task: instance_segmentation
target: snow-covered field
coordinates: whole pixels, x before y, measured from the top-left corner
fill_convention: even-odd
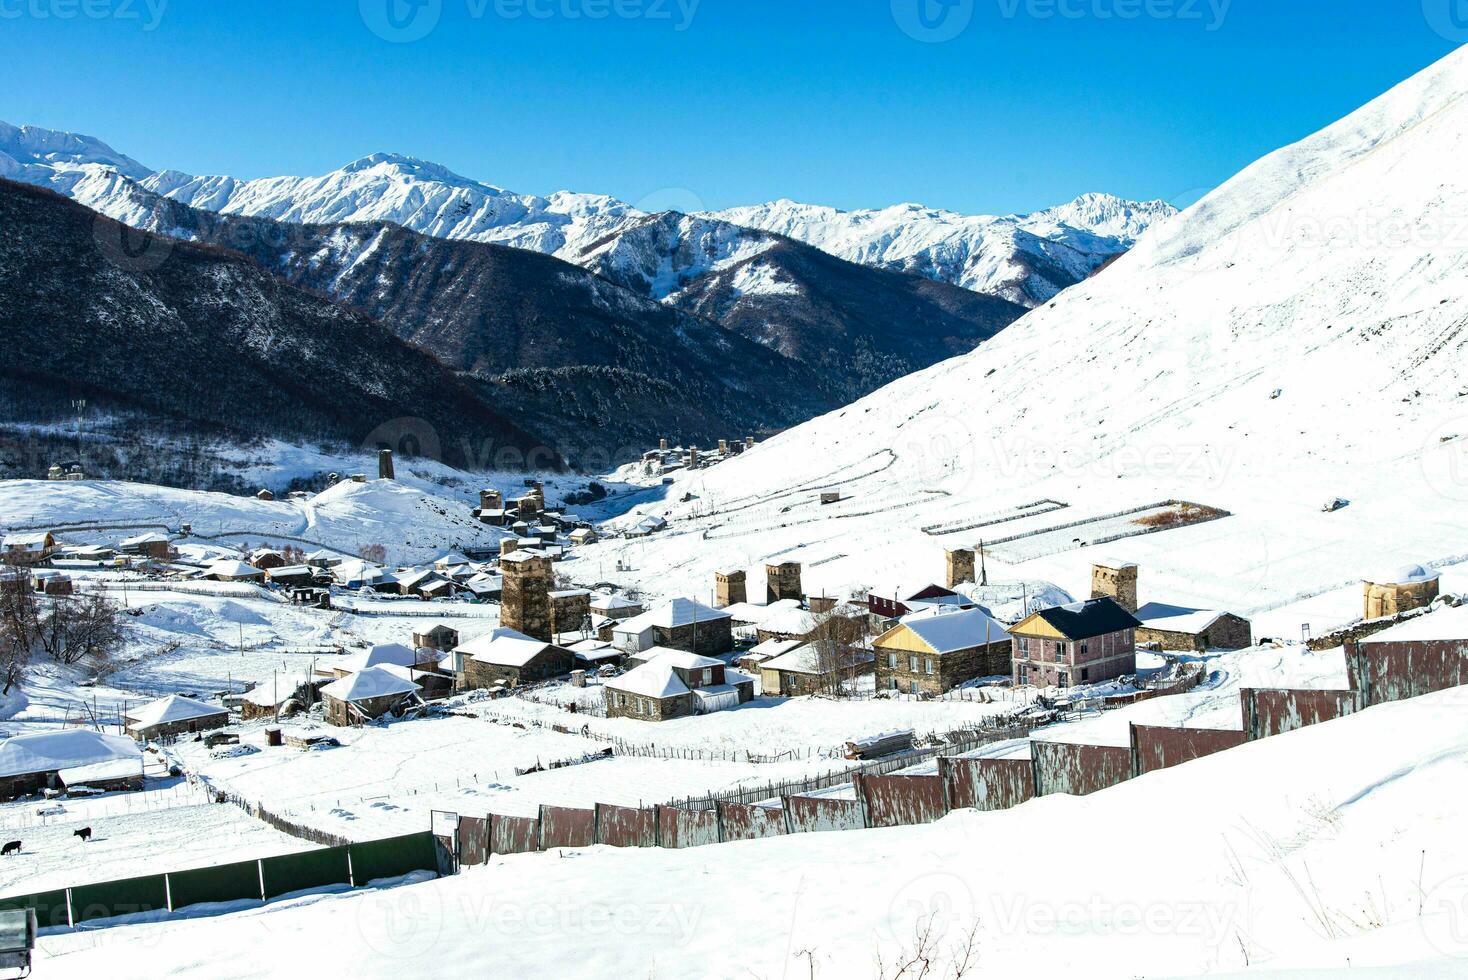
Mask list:
[[[48,977],[216,976],[223,962],[236,977],[277,976],[281,949],[291,949],[292,970],[398,978],[432,948],[435,972],[465,976],[875,976],[912,951],[924,926],[930,926],[935,975],[942,975],[973,935],[974,975],[1129,977],[1230,973],[1264,977],[1307,968],[1354,976],[1468,976],[1463,915],[1468,849],[1460,829],[1468,815],[1468,743],[1460,699],[1453,693],[1380,708],[1137,779],[1089,798],[1047,797],[1006,812],[958,813],[928,827],[794,837],[681,851],[593,849],[569,860],[542,854],[497,858],[489,868],[430,883],[273,906],[223,917],[41,937],[39,973]]]

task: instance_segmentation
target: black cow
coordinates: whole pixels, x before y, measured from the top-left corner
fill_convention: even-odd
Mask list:
[[[20,853],[22,842],[18,840],[6,843],[0,851],[0,856],[7,856],[14,853]]]
[[[74,831],[74,836],[80,838],[84,842],[89,841],[92,835],[92,829],[87,827]]]

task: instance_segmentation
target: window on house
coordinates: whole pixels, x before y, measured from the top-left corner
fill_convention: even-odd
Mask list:
[[[1082,657],[1086,656],[1088,652],[1088,644],[1082,643],[1079,647],[1079,652]]]
[[[1027,654],[1029,649],[1028,640],[1025,638],[1020,638],[1018,641],[1019,650],[1023,653]]]
[[[1069,687],[1069,676],[1067,672],[1062,671],[1058,673],[1057,686],[1062,688]]]
[[[1022,684],[1029,684],[1029,668],[1026,664],[1019,667],[1019,682]]]
[[[898,680],[894,677],[889,680],[889,689],[895,691],[899,690]]]
[[[897,670],[897,655],[894,653],[889,653],[887,657],[887,662],[889,669]]]
[[[930,675],[934,673],[934,662],[932,658],[924,658],[924,669],[925,673]]]
[[[919,682],[915,681],[910,682],[910,694],[916,695],[920,693]]]
[[[1084,667],[1081,671],[1081,680],[1084,682],[1089,681],[1089,669]]]
[[[1056,642],[1054,650],[1054,656],[1056,663],[1064,661],[1064,645]]]
[[[918,656],[909,656],[908,661],[908,668],[910,672],[914,673],[918,672]]]

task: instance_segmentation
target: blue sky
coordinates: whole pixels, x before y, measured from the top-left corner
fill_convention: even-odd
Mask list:
[[[569,188],[682,207],[721,207],[782,197],[855,208],[909,201],[973,212],[1027,211],[1059,203],[1088,190],[1188,202],[1265,152],[1315,131],[1468,40],[1468,0],[751,0],[71,0],[0,0],[1,120],[96,134],[151,167],[246,176],[325,172],[373,151],[388,150],[433,160],[471,177],[529,193]]]

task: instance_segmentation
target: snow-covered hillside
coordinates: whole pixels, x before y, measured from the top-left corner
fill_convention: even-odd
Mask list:
[[[309,895],[224,915],[47,935],[40,939],[40,976],[215,977],[222,961],[237,978],[278,976],[285,955],[296,972],[398,978],[432,949],[436,973],[459,976],[893,977],[928,930],[928,976],[951,976],[966,947],[973,955],[965,976],[1153,977],[1235,973],[1245,976],[1468,977],[1463,914],[1468,743],[1459,691],[1381,707],[1135,779],[1089,797],[1049,796],[1006,811],[955,813],[932,826],[794,836],[681,850],[607,848],[495,858],[490,867],[435,881],[340,895]],[[117,955],[146,945],[148,956]]]
[[[776,437],[732,463],[682,478],[658,511],[674,518],[673,535],[643,544],[605,543],[605,561],[624,554],[653,579],[666,566],[697,577],[725,566],[761,571],[770,556],[807,562],[807,589],[920,584],[941,575],[941,550],[1179,498],[1227,509],[1235,516],[1215,523],[1086,548],[1103,534],[1056,531],[1048,548],[1017,557],[1021,575],[1085,592],[1092,558],[1117,556],[1142,562],[1144,597],[1233,606],[1259,614],[1334,589],[1359,616],[1359,577],[1382,564],[1427,561],[1450,565],[1468,558],[1468,529],[1454,516],[1468,497],[1468,331],[1468,251],[1460,216],[1468,206],[1468,176],[1457,163],[1468,148],[1468,52],[1462,50],[1325,131],[1258,162],[1179,217],[1158,228],[1102,274],[1054,299],[975,351],[902,380],[846,408]],[[1018,509],[1046,498],[1069,506],[1062,512],[1025,517]],[[819,507],[817,489],[841,489],[843,504]],[[1350,504],[1331,514],[1322,505],[1339,496]],[[1007,575],[1000,547],[990,568]]]
[[[769,232],[792,237],[853,262],[910,272],[1030,306],[1085,278],[1110,257],[1127,250],[1148,226],[1176,212],[1164,202],[1136,203],[1097,193],[1030,216],[968,216],[909,204],[878,211],[847,212],[784,201],[693,216],[668,215],[665,222],[612,197],[563,191],[544,197],[516,193],[458,175],[439,165],[397,154],[376,153],[323,176],[241,180],[226,176],[194,176],[174,170],[152,171],[94,138],[0,123],[0,176],[48,186],[116,219],[131,223],[129,196],[116,175],[137,181],[148,190],[199,209],[312,224],[387,220],[435,237],[494,243],[548,253],[641,288],[661,300],[687,281],[711,269],[741,262],[779,242]]]

